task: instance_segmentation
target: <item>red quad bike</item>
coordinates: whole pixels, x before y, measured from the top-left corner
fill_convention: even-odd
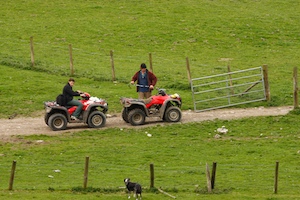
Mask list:
[[[164,89],[158,89],[158,94],[150,97],[150,98],[144,100],[140,99],[135,99],[123,97],[120,98],[120,101],[123,106],[122,115],[123,120],[128,123],[134,126],[141,125],[145,124],[145,117],[158,117],[167,122],[177,122],[181,120],[182,115],[181,110],[181,106],[182,102],[180,96],[177,94],[167,95]]]
[[[106,118],[105,114],[108,110],[108,105],[106,101],[102,99],[96,97],[92,97],[87,93],[83,93],[86,95],[80,100],[83,105],[83,108],[79,118],[80,120],[71,120],[71,114],[76,110],[77,106],[63,106],[59,105],[56,101],[52,101],[44,102],[45,112],[45,123],[54,131],[61,130],[65,130],[67,126],[67,123],[84,123],[88,125],[88,127],[95,128],[99,128],[104,126],[106,122]]]

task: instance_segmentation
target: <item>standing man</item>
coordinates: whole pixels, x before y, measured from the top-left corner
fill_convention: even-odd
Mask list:
[[[76,81],[72,78],[70,78],[67,84],[64,86],[63,90],[63,94],[65,98],[66,105],[71,106],[77,106],[76,110],[74,112],[71,116],[71,119],[74,120],[79,120],[78,118],[81,112],[83,105],[80,101],[76,100],[73,100],[73,96],[84,96],[84,94],[80,91],[76,91],[75,93],[72,88],[75,82]]]
[[[151,95],[152,89],[153,91],[155,84],[156,86],[157,79],[155,75],[152,72],[148,71],[145,63],[142,63],[140,67],[140,70],[135,73],[131,80],[131,84],[134,84],[135,81],[137,81],[137,86],[138,98],[141,99],[146,99],[150,97]]]

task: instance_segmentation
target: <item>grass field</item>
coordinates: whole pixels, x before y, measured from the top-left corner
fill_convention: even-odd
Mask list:
[[[298,25],[300,4],[295,0],[285,1],[281,0],[249,1],[227,0],[147,1],[135,0],[131,1],[57,0],[50,1],[32,0],[14,0],[1,2],[0,13],[0,98],[1,102],[0,117],[4,119],[16,112],[20,116],[41,116],[44,101],[55,99],[70,76],[69,45],[72,44],[76,83],[75,88],[105,99],[109,102],[109,112],[121,112],[120,96],[136,96],[135,88],[128,88],[127,83],[143,61],[149,66],[149,52],[152,56],[154,72],[159,79],[157,87],[166,88],[169,93],[178,93],[183,97],[183,110],[193,108],[191,92],[188,84],[186,68],[186,60],[188,56],[193,78],[226,72],[229,64],[232,71],[268,65],[271,94],[271,101],[250,104],[244,106],[270,106],[291,105],[293,101],[293,68],[298,66],[300,51],[299,35],[300,29]],[[110,129],[63,134],[55,136],[38,135],[28,136],[13,136],[0,142],[0,199],[125,199],[126,195],[123,189],[118,188],[123,185],[123,179],[128,176],[145,186],[145,199],[166,199],[171,197],[149,190],[149,163],[155,163],[155,186],[159,187],[181,199],[299,199],[299,177],[298,148],[299,132],[297,125],[299,115],[295,112],[284,117],[264,117],[227,121],[215,121],[139,129]],[[211,166],[212,162],[218,162],[216,188],[213,194],[206,193],[205,166],[206,162]],[[89,184],[91,191],[81,191],[85,156],[90,156]],[[7,191],[11,164],[13,160],[18,161],[14,191]],[[275,161],[280,161],[279,186],[278,194],[273,194]],[[229,128],[229,134],[219,139],[213,139],[215,129],[223,125]],[[113,50],[117,82],[112,82],[110,54]],[[30,36],[34,40],[35,66],[30,65]],[[54,169],[60,169],[62,173],[53,173]],[[151,133],[153,137],[147,137],[145,132]]]
[[[93,92],[93,86],[99,87],[97,91],[111,102],[111,110],[120,111],[119,107],[115,105],[115,97],[126,91],[127,95],[135,95],[134,91],[122,86],[112,93],[111,75],[110,51],[114,50],[114,58],[116,78],[119,83],[128,83],[132,75],[143,61],[149,66],[149,53],[152,54],[154,72],[159,80],[157,86],[168,89],[170,93],[177,92],[184,95],[184,109],[188,109],[193,107],[187,79],[186,64],[186,56],[189,60],[193,78],[226,72],[229,64],[232,71],[256,67],[267,64],[269,69],[269,78],[272,100],[267,104],[275,106],[292,104],[292,77],[293,67],[298,66],[299,54],[299,27],[295,26],[299,17],[297,1],[214,1],[153,1],[149,2],[139,1],[88,1],[65,1],[55,0],[50,3],[42,1],[22,1],[15,0],[3,3],[1,10],[2,14],[0,40],[1,40],[0,63],[14,70],[18,68],[43,72],[39,75],[50,82],[41,82],[37,90],[31,90],[30,93],[39,94],[40,99],[32,99],[32,107],[36,109],[26,108],[23,104],[17,105],[28,113],[42,108],[38,106],[46,99],[54,98],[70,74],[69,55],[69,44],[72,44],[75,73],[76,78],[80,77],[88,79],[87,82],[79,80],[77,86]],[[0,87],[2,95],[8,90],[16,90],[21,81],[26,83],[27,79],[34,81],[29,74],[18,79],[17,84],[10,80],[13,88],[8,88],[4,80]],[[35,68],[30,67],[30,36],[34,37],[35,61]],[[1,79],[6,80],[12,76],[4,76],[1,72]],[[13,98],[16,102],[20,99],[17,92]],[[44,91],[48,94],[43,96]]]
[[[46,197],[52,199],[59,196],[65,199],[79,199],[84,198],[95,199],[100,197],[113,199],[126,198],[125,189],[120,189],[123,185],[123,179],[129,177],[134,181],[140,182],[144,188],[144,199],[161,199],[170,198],[158,192],[149,190],[150,182],[150,164],[154,163],[155,187],[160,187],[165,191],[181,199],[217,199],[221,198],[232,199],[298,199],[300,173],[298,169],[299,149],[299,129],[294,125],[299,119],[298,115],[290,114],[286,116],[274,117],[261,117],[228,121],[211,121],[191,124],[162,126],[140,129],[112,129],[61,134],[54,136],[39,135],[27,136],[15,136],[1,142],[1,162],[0,166],[1,180],[0,185],[1,189],[0,196],[18,198],[20,194],[30,197],[35,196],[39,199]],[[213,162],[217,162],[216,184],[212,195],[206,192],[206,182],[205,167],[207,162],[211,168]],[[90,157],[88,186],[89,190],[83,191],[83,175],[86,155]],[[7,191],[11,165],[13,160],[17,161],[15,180],[13,191]],[[276,161],[279,161],[279,174],[278,195],[273,194]],[[214,139],[216,129],[224,124],[230,131],[219,139]],[[250,132],[249,126],[251,121],[252,127]],[[147,133],[153,134],[148,138]],[[57,173],[53,170],[61,170]]]

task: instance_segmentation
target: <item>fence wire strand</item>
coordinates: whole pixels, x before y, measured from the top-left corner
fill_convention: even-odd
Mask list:
[[[31,189],[37,189],[42,190],[51,187],[59,189],[69,189],[75,187],[82,186],[83,180],[84,162],[65,163],[58,166],[52,166],[51,163],[35,164],[24,164],[20,162],[16,168],[14,188],[22,190]],[[219,190],[231,189],[237,191],[249,190],[258,192],[267,190],[271,193],[274,185],[275,165],[255,165],[249,164],[217,164],[215,188]],[[197,166],[178,166],[174,167],[162,166],[155,166],[155,185],[165,188],[175,188],[183,190],[197,190],[197,188],[206,188],[205,164]],[[126,177],[118,177],[113,174],[134,174],[133,178],[138,180],[146,187],[148,187],[149,181],[149,165],[143,165],[136,168],[120,164],[116,164],[91,162],[89,168],[89,185],[93,187],[100,187],[104,184],[112,188],[116,188],[122,185],[122,180]],[[290,186],[296,186],[300,185],[300,172],[296,167],[292,170],[279,167],[279,190],[288,191]],[[6,189],[10,174],[11,166],[9,163],[0,163],[0,174],[2,178],[0,185],[1,189]]]

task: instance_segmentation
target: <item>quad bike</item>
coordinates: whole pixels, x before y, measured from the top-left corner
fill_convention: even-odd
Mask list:
[[[154,95],[149,98],[144,100],[142,99],[137,99],[122,97],[121,96],[120,101],[123,106],[122,114],[122,118],[125,122],[129,123],[134,126],[141,125],[145,124],[145,117],[158,117],[167,122],[177,122],[181,120],[182,114],[180,109],[182,104],[181,97],[177,94],[167,95],[164,89],[158,89],[158,94]]]
[[[95,97],[91,97],[89,93],[85,93],[80,101],[83,105],[82,111],[79,117],[79,120],[71,120],[71,114],[76,110],[77,106],[63,106],[59,105],[56,101],[50,101],[44,102],[45,111],[45,123],[54,131],[61,130],[65,130],[67,126],[67,123],[84,123],[88,125],[88,127],[95,128],[99,128],[104,126],[106,122],[106,118],[105,114],[108,109],[108,105],[106,101],[102,99]]]

